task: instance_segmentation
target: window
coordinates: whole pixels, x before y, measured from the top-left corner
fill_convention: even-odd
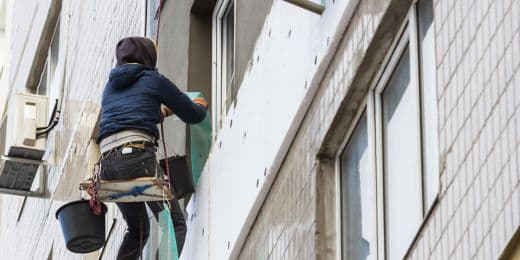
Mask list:
[[[156,15],[160,4],[160,0],[147,0],[146,3],[146,20],[145,33],[146,37],[150,38],[151,39],[156,39],[157,37],[158,16],[157,18]]]
[[[381,103],[382,123],[381,121],[382,138],[384,187],[387,255],[389,259],[401,259],[409,245],[422,221],[423,211],[421,198],[422,194],[420,155],[420,143],[419,134],[420,128],[417,115],[418,109],[417,89],[411,78],[411,65],[409,48],[405,47],[404,52],[401,56],[388,82],[379,96]]]
[[[367,115],[364,111],[344,150],[340,156],[340,167],[342,173],[340,177],[341,188],[342,224],[342,246],[345,250],[342,251],[342,259],[375,259],[377,247],[376,190],[376,178],[371,164],[372,164],[368,143],[367,120]]]
[[[387,259],[402,259],[410,248],[421,225],[436,199],[439,189],[439,170],[435,76],[435,61],[433,41],[432,0],[421,0],[411,8],[402,32],[398,38],[386,64],[368,97],[366,108],[349,138],[344,149],[338,156],[340,166],[342,253],[344,259],[377,259],[381,254]]]
[[[223,18],[223,26],[222,45],[224,48],[225,57],[222,59],[223,67],[225,71],[223,74],[223,82],[226,89],[226,105],[224,109],[229,110],[231,102],[235,99],[236,95],[236,91],[234,85],[234,53],[235,49],[234,42],[234,5],[231,1],[225,12]]]
[[[425,180],[429,185],[425,185],[426,204],[431,206],[438,192],[439,184],[439,162],[438,125],[436,81],[435,74],[435,57],[434,48],[433,4],[431,0],[426,1],[419,1],[417,5],[418,26],[418,39],[420,76],[422,120],[423,164]]]
[[[51,44],[50,44],[44,68],[42,72],[40,80],[36,90],[36,94],[43,95],[49,95],[48,91],[49,87],[53,83],[55,76],[58,62],[59,58],[59,48],[60,28],[60,24],[59,19],[53,31],[52,37]]]
[[[222,120],[235,100],[238,90],[234,80],[235,70],[235,15],[234,0],[221,0],[217,5],[214,14],[214,32],[213,43],[215,52],[213,58],[216,65],[214,76],[214,90],[213,111],[214,125],[213,129],[219,129],[222,125]]]

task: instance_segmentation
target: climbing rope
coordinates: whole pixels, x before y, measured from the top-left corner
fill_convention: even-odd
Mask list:
[[[156,44],[158,47],[158,42],[160,27],[161,18],[161,14],[164,3],[165,0],[160,0],[159,5],[154,18],[157,20],[156,33],[156,39],[155,37]]]

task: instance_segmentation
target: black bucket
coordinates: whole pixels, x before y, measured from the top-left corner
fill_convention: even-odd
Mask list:
[[[106,205],[102,203],[102,213],[98,216],[94,215],[92,210],[89,204],[89,200],[81,200],[68,203],[59,208],[56,212],[56,218],[60,223],[67,249],[75,253],[89,253],[99,249],[105,244],[105,213],[108,211]]]

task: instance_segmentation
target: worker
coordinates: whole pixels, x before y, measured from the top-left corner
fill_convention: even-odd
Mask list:
[[[199,98],[192,100],[167,78],[159,73],[156,69],[157,51],[155,42],[145,37],[129,37],[120,40],[116,47],[116,53],[117,65],[110,73],[108,81],[105,86],[101,103],[101,118],[97,140],[102,154],[100,161],[100,179],[105,180],[125,180],[145,177],[156,176],[157,171],[163,174],[155,155],[160,135],[157,125],[162,119],[174,113],[185,123],[198,123],[206,117],[207,105],[205,100]],[[141,255],[149,235],[149,220],[144,202],[134,202],[130,203],[116,203],[127,224],[127,230],[122,243],[119,249],[117,259],[138,259]],[[171,215],[174,227],[179,254],[182,249],[185,237],[186,227],[184,216],[177,201],[170,201],[171,207]],[[157,219],[159,212],[163,210],[163,202],[146,202]]]

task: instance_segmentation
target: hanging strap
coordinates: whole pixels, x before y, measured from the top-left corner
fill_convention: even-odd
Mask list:
[[[168,178],[168,183],[171,183],[171,180],[169,164],[167,152],[165,137],[164,132],[164,125],[162,120],[160,124],[161,132],[161,137],[163,148],[164,154],[165,168],[166,174]],[[170,192],[172,192],[172,194],[174,194],[171,186],[172,185],[168,185]]]
[[[89,193],[90,199],[89,204],[91,209],[92,209],[94,215],[98,216],[101,215],[102,211],[101,202],[98,195],[99,183],[99,171],[95,171],[99,166],[99,164],[95,164],[93,172],[93,175],[91,179],[91,183],[87,190],[88,195]]]

